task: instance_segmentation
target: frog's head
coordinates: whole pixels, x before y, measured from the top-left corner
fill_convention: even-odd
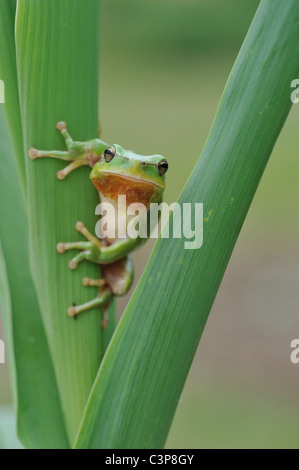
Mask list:
[[[160,155],[142,156],[126,150],[117,145],[107,147],[103,154],[103,158],[95,164],[90,175],[91,180],[100,193],[115,200],[120,195],[126,195],[127,205],[136,202],[143,203],[147,208],[151,202],[157,202],[160,200],[165,187],[165,174],[168,168],[168,162]]]

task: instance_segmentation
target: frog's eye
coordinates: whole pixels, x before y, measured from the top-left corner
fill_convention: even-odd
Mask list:
[[[168,168],[168,164],[166,160],[163,160],[158,163],[158,171],[160,176],[164,175],[167,172]]]
[[[116,153],[116,151],[114,147],[113,146],[108,146],[104,152],[104,158],[106,163],[110,162],[114,157]]]

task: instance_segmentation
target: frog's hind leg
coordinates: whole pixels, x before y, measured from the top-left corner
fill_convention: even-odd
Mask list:
[[[101,293],[94,299],[78,306],[74,305],[68,308],[68,315],[72,317],[74,317],[80,313],[82,313],[89,310],[97,308],[102,307],[108,303],[111,298],[112,294],[110,290],[106,290]]]
[[[86,276],[82,281],[83,286],[94,286],[101,287],[108,286],[110,290],[114,296],[122,296],[126,294],[129,290],[131,286],[133,281],[134,273],[133,263],[130,255],[126,256],[126,257],[112,263],[105,265],[101,265],[102,278],[98,279],[92,279]]]
[[[106,306],[107,307],[113,295],[111,291],[108,287],[104,287],[103,290],[99,289],[99,295],[94,299],[78,306],[74,305],[68,308],[68,315],[75,318],[79,314],[87,311],[93,309],[100,308],[104,309],[103,312],[103,317],[101,325],[103,329],[107,328],[109,319],[108,319]],[[89,284],[85,284],[83,279],[83,285],[99,285],[106,284],[104,280],[99,280],[97,284],[87,283]],[[104,281],[100,283],[99,281]]]
[[[126,294],[131,286],[133,279],[133,265],[130,255],[124,258],[108,265],[102,265],[101,267],[103,278],[99,279],[92,279],[86,276],[82,281],[83,286],[95,286],[99,288],[99,293],[96,298],[84,304],[77,306],[74,305],[68,308],[68,316],[75,317],[80,313],[96,308],[102,308],[103,313],[102,328],[107,328],[108,324],[107,307],[112,296],[121,296]]]

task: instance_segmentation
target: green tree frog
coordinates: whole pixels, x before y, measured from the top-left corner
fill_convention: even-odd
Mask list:
[[[126,196],[127,205],[136,202],[142,203],[146,206],[149,215],[150,203],[161,203],[165,185],[165,174],[168,168],[168,164],[165,158],[160,155],[143,156],[127,150],[118,145],[109,145],[98,138],[85,142],[74,141],[70,135],[64,122],[59,122],[56,126],[61,133],[66,143],[67,150],[63,151],[52,150],[48,151],[31,148],[28,153],[30,158],[50,157],[71,162],[56,174],[61,181],[72,171],[84,165],[91,166],[90,179],[99,192],[101,201],[111,201],[117,209],[116,201],[119,195]],[[69,267],[74,270],[83,259],[101,265],[102,278],[98,280],[87,278],[83,278],[83,286],[98,286],[99,292],[96,298],[84,304],[77,306],[73,305],[68,310],[68,315],[73,316],[90,309],[107,306],[112,296],[124,295],[130,288],[133,278],[133,268],[130,253],[144,242],[147,238],[118,238],[117,229],[114,239],[108,238],[102,240],[91,234],[82,222],[77,222],[75,228],[84,236],[86,241],[67,243],[58,243],[57,250],[61,254],[68,250],[79,250],[78,254],[70,261]],[[103,327],[107,326],[107,315],[102,322]]]

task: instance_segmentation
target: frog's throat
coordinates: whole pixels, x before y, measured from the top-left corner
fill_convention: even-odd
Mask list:
[[[107,197],[114,199],[117,199],[120,194],[126,196],[126,201],[128,205],[136,202],[144,204],[148,208],[150,203],[158,201],[164,189],[165,188],[152,181],[146,181],[132,177],[124,176],[117,174],[106,173],[102,172],[100,176],[99,175],[91,178],[94,185],[100,193]]]

